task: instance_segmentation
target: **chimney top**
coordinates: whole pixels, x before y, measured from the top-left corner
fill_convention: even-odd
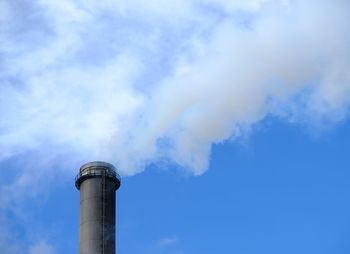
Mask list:
[[[111,164],[106,162],[100,161],[95,161],[84,164],[80,168],[79,173],[76,177],[75,186],[76,184],[77,189],[80,189],[81,184],[85,179],[104,176],[113,180],[116,184],[116,191],[120,186],[120,177],[118,173],[116,172],[116,168]]]

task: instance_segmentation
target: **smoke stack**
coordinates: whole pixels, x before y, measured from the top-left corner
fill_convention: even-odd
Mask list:
[[[80,192],[80,214],[79,237],[79,254],[115,254],[115,212],[116,196],[115,192],[120,186],[120,178],[113,165],[105,162],[95,161],[83,165],[80,169],[79,173],[76,178],[75,185]]]

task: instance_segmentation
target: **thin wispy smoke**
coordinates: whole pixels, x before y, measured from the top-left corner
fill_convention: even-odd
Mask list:
[[[39,157],[50,155],[49,165],[55,167],[55,158],[63,157],[76,165],[94,159],[107,160],[116,164],[123,175],[132,175],[143,170],[147,164],[166,160],[179,165],[195,174],[201,174],[207,169],[212,145],[239,136],[253,125],[269,115],[283,117],[287,120],[300,121],[320,124],[323,120],[338,121],[346,116],[350,98],[350,34],[347,17],[350,5],[348,1],[280,1],[276,0],[254,1],[200,0],[170,2],[166,1],[62,1],[0,1],[0,157],[2,161],[15,157]]]

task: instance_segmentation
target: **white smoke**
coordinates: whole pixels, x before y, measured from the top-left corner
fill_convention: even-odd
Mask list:
[[[38,159],[50,155],[50,167],[57,157],[79,164],[94,159],[107,160],[117,165],[123,175],[131,175],[142,171],[147,164],[165,160],[180,165],[195,174],[201,174],[207,169],[212,145],[238,136],[270,114],[290,120],[321,124],[323,120],[338,121],[346,116],[350,98],[350,34],[348,18],[350,3],[342,0],[306,1],[250,0],[246,1],[212,0],[147,1],[143,0],[99,1],[44,0],[28,1],[2,0],[0,7],[0,160],[29,155]]]
[[[209,166],[211,145],[241,136],[266,117],[271,116],[322,128],[325,123],[336,123],[346,117],[350,101],[350,34],[348,17],[350,2],[346,0],[199,0],[156,1],[136,0],[34,0],[30,1],[0,0],[0,221],[3,226],[8,219],[5,209],[19,219],[22,213],[28,213],[24,199],[48,195],[41,191],[49,183],[63,180],[62,169],[72,176],[82,163],[97,159],[115,163],[123,175],[132,175],[143,170],[148,164],[166,161],[177,164],[195,175],[202,174]],[[11,228],[3,227],[0,231],[0,248],[3,253],[49,253],[55,250],[43,240],[30,245],[16,241]],[[12,180],[8,169],[16,169],[16,180]]]

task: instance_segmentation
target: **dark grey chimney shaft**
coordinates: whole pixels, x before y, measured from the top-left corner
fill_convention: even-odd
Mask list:
[[[79,238],[79,254],[115,254],[115,210],[116,196],[115,192],[120,186],[120,178],[113,165],[105,162],[96,161],[85,164],[81,167],[76,179],[75,184],[78,190],[80,190],[80,215]]]

